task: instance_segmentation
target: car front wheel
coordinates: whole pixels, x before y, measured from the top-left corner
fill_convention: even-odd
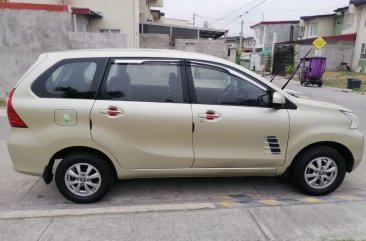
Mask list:
[[[103,157],[87,153],[81,153],[79,154],[70,154],[63,159],[57,168],[55,176],[56,185],[59,190],[65,197],[74,202],[81,203],[90,203],[98,201],[106,195],[112,183],[112,172]]]
[[[293,165],[291,175],[294,185],[303,192],[310,195],[324,195],[332,192],[337,189],[344,179],[346,171],[345,159],[333,148],[325,146],[319,146],[308,149],[299,156]]]

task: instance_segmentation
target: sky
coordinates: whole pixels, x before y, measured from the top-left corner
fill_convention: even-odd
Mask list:
[[[213,28],[229,30],[229,36],[240,35],[241,24],[241,20],[244,20],[244,36],[253,36],[253,32],[249,27],[261,21],[269,21],[292,20],[299,20],[301,16],[324,14],[329,14],[334,13],[334,10],[338,8],[348,6],[349,0],[223,0],[164,0],[164,7],[161,9],[167,18],[182,19],[188,20],[192,23],[194,13],[197,15],[196,20],[196,26],[202,26],[204,21],[208,22],[210,27]],[[224,19],[217,21],[217,20],[224,17]]]

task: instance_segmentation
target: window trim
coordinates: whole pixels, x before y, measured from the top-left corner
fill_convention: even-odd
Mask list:
[[[124,57],[115,57],[110,59],[105,69],[105,73],[98,92],[97,99],[100,100],[113,101],[136,102],[164,103],[172,103],[170,102],[146,101],[121,100],[117,99],[111,99],[107,97],[106,90],[106,85],[108,77],[109,72],[113,64],[136,64],[141,65],[145,63],[173,63],[180,67],[179,70],[181,74],[181,78],[183,94],[183,102],[171,102],[177,104],[185,104],[190,103],[190,94],[187,83],[187,73],[185,67],[184,59],[168,58],[156,58]]]

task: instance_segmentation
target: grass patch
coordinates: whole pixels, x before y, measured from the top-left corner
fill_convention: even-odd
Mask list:
[[[4,107],[6,105],[6,101],[4,100],[0,100],[0,107]]]
[[[332,87],[343,88],[347,88],[347,82],[348,78],[350,78],[357,79],[362,81],[361,88],[355,91],[366,92],[366,74],[364,73],[360,73],[344,71],[326,71],[323,75],[324,85]]]

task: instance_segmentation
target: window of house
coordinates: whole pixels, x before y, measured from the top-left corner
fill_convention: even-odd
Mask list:
[[[361,54],[366,54],[366,43],[363,43],[361,49]]]
[[[232,75],[223,70],[204,66],[192,66],[191,68],[196,96],[198,104],[226,105],[249,106],[269,106],[269,95],[263,86],[261,89],[258,85]]]
[[[353,16],[354,18],[353,14],[347,14],[346,16],[346,20],[345,29],[347,30],[352,28],[353,26],[353,19],[354,21]]]
[[[318,22],[313,22],[312,24],[311,22],[310,31],[310,36],[313,36],[318,34],[318,24],[319,26]]]
[[[143,64],[112,64],[106,82],[106,98],[109,99],[129,101],[158,102],[166,102],[183,103],[183,91],[181,73],[179,64],[171,63],[145,63]]]
[[[305,33],[305,26],[301,26],[299,30],[299,35],[301,38],[304,37]]]
[[[120,29],[100,29],[99,32],[102,33],[120,33]]]

